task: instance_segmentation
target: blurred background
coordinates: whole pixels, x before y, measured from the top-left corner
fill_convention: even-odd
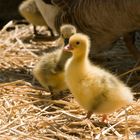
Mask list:
[[[5,25],[8,21],[12,20],[17,19],[15,20],[21,19],[22,19],[22,18],[19,12],[18,13],[18,8],[19,4],[24,0],[0,0],[0,28],[2,28],[4,24]]]

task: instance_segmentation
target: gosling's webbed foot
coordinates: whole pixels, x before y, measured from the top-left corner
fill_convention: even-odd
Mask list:
[[[108,121],[108,117],[105,113],[104,115],[103,113],[101,121],[103,123],[107,123]]]
[[[106,114],[103,114],[102,116],[101,123],[107,123],[108,122],[108,118]],[[90,119],[90,118],[93,113],[93,111],[88,111],[86,116],[85,119]]]

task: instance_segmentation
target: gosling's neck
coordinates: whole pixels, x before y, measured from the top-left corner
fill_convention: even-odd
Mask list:
[[[64,47],[64,39],[60,36],[56,41],[56,45],[61,48]]]
[[[86,49],[81,51],[75,52],[73,53],[73,57],[71,58],[75,61],[78,61],[82,63],[85,62],[89,61],[88,60],[88,53],[89,51],[87,47]]]
[[[66,62],[71,56],[72,55],[71,52],[62,51],[58,62],[56,68],[57,71],[62,70],[64,70],[64,67]]]
[[[71,64],[70,64],[72,69],[75,71],[76,70],[77,70],[81,73],[78,74],[83,73],[87,70],[89,66],[88,67],[89,63],[88,54],[88,50],[84,50],[86,51],[83,51],[79,53],[74,54],[74,52],[72,57],[71,60]]]
[[[75,84],[75,80],[76,81],[78,77],[80,78],[83,74],[84,76],[87,71],[88,71],[89,65],[89,60],[87,58],[88,54],[87,56],[87,52],[79,54],[78,55],[73,53],[71,58],[69,59],[67,65],[66,64],[67,73],[66,71],[67,76],[73,84],[74,82]]]

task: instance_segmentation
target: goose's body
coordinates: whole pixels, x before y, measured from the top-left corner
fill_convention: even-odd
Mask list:
[[[126,105],[131,103],[133,100],[133,96],[130,89],[118,79],[113,75],[105,70],[93,64],[91,64],[88,58],[88,54],[90,47],[89,48],[90,44],[88,37],[82,34],[75,34],[70,38],[69,42],[69,46],[64,47],[67,52],[68,51],[72,52],[73,56],[67,61],[65,68],[65,77],[67,85],[70,90],[80,105],[84,107],[87,111],[91,112],[104,114],[113,112],[114,111]]]
[[[74,25],[76,26],[78,31],[86,34],[90,36],[92,45],[91,47],[90,56],[92,57],[99,53],[107,50],[111,47],[113,42],[117,41],[121,36],[123,36],[127,47],[137,60],[140,59],[140,54],[139,50],[134,44],[133,36],[132,36],[131,32],[134,32],[140,29],[140,1],[138,0],[85,0],[52,0],[52,2],[60,7],[60,9],[59,13],[56,17],[56,22],[55,24],[58,31],[60,26],[60,25],[65,23],[69,23]],[[47,2],[49,0],[43,0]]]
[[[58,39],[56,43],[58,47],[58,49],[53,52],[48,53],[44,56],[41,59],[36,65],[33,71],[33,73],[35,77],[40,83],[43,87],[47,88],[50,87],[55,92],[59,92],[63,90],[67,89],[67,88],[64,77],[64,67],[67,60],[71,55],[71,53],[69,52],[63,52],[64,43],[65,44],[69,43],[68,42],[69,37],[73,34],[76,33],[76,30],[74,26],[70,25],[63,25],[61,28],[61,35],[59,39]]]

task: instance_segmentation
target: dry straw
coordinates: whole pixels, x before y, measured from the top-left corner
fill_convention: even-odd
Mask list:
[[[21,24],[17,25],[11,21],[0,31],[0,91],[0,139],[3,140],[52,140],[60,139],[61,140],[74,140],[109,139],[136,139],[136,134],[140,133],[140,101],[134,102],[132,105],[125,108],[127,111],[127,121],[126,123],[124,109],[119,110],[110,115],[109,122],[108,124],[104,124],[99,122],[101,116],[93,114],[90,120],[84,118],[86,114],[85,110],[84,110],[76,103],[71,94],[64,97],[62,97],[58,100],[52,100],[49,92],[48,92],[37,84],[37,82],[33,83],[32,69],[35,63],[39,60],[39,56],[48,51],[48,49],[53,47],[53,42],[43,41],[35,41],[32,37],[32,25],[23,25]],[[139,67],[134,67],[136,63],[126,50],[123,43],[121,42],[114,47],[113,50],[107,53],[108,59],[102,59],[105,67],[109,67],[111,71],[117,74],[122,74],[122,78],[125,82],[129,76],[129,85],[136,91],[140,91],[140,82]],[[133,72],[130,78],[129,74]]]

